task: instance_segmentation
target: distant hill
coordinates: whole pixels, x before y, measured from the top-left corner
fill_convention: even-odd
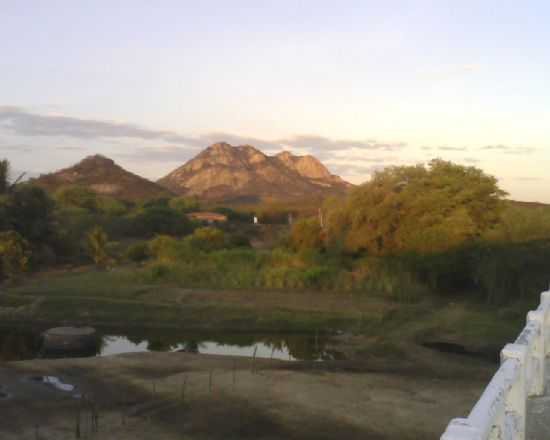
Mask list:
[[[99,194],[130,201],[174,196],[170,191],[148,180],[123,169],[112,160],[100,155],[95,155],[85,158],[74,166],[52,173],[40,176],[30,180],[48,191],[54,191],[63,186],[72,185],[77,185],[85,187]]]
[[[297,156],[285,151],[274,156],[269,156],[250,145],[232,146],[226,143],[216,143],[161,179],[157,183],[175,193],[185,195],[195,195],[206,201],[228,201],[250,203],[265,201],[286,201],[303,199],[309,197],[318,197],[333,194],[343,194],[351,185],[336,175],[332,175],[322,163],[313,156]]]
[[[547,209],[550,208],[550,204],[539,202],[531,202],[512,200],[507,200],[507,202],[514,206],[526,208],[543,208]]]

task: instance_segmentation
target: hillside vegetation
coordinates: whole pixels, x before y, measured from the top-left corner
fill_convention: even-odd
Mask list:
[[[185,214],[200,208],[199,199],[179,196],[132,203],[101,195],[85,187],[72,185],[61,187],[51,195],[31,183],[10,186],[7,179],[9,164],[3,161],[0,199],[0,275],[15,284],[28,273],[40,269],[94,264],[101,268],[130,267],[135,284],[160,283],[190,288],[243,289],[277,289],[352,292],[400,301],[414,302],[431,295],[496,303],[533,299],[546,287],[550,276],[546,264],[550,256],[550,208],[546,206],[527,206],[506,201],[494,178],[473,167],[465,167],[442,161],[433,161],[428,166],[396,167],[377,173],[371,181],[353,189],[348,194],[326,200],[320,215],[295,217],[292,229],[257,227],[251,224],[251,216],[262,211],[239,212],[228,208],[219,209],[230,218],[226,224],[206,226],[189,221]],[[266,210],[262,220],[286,223],[289,212],[280,205],[269,217]],[[257,242],[271,244],[257,249],[250,245]]]

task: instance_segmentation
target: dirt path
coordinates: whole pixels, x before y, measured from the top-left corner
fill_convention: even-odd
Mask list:
[[[129,440],[138,439],[262,439],[437,439],[451,417],[464,413],[477,398],[484,384],[483,379],[470,380],[436,379],[429,376],[415,377],[405,374],[384,374],[338,368],[335,364],[301,363],[180,353],[141,353],[98,358],[29,361],[3,364],[0,368],[0,392],[9,397],[0,399],[0,440],[67,440],[76,438],[78,414],[80,410],[80,438]],[[62,382],[75,385],[77,389],[68,392],[28,379],[40,375],[58,376]],[[98,432],[92,433],[91,415],[98,414]]]

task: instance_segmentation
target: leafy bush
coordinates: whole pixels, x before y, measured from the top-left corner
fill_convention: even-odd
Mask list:
[[[166,235],[158,235],[152,240],[148,243],[148,251],[150,255],[154,257],[157,261],[166,262],[175,262],[178,258],[178,240],[173,237]]]
[[[150,249],[148,243],[143,242],[139,242],[131,245],[127,248],[124,255],[127,260],[134,262],[142,262],[146,260],[150,257]]]
[[[14,231],[9,231],[5,232],[0,232],[0,278],[15,278],[25,271],[27,267],[30,255],[29,244],[20,234]]]
[[[95,226],[87,235],[87,240],[86,242],[87,246],[88,254],[97,266],[102,267],[107,267],[111,259],[110,258],[107,251],[108,240],[108,236],[101,227]]]
[[[200,250],[209,251],[225,248],[225,236],[223,231],[217,228],[213,227],[202,227],[195,230],[192,236],[192,240],[193,246]]]

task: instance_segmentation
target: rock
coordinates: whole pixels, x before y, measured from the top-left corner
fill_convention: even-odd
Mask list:
[[[46,353],[71,354],[75,354],[95,352],[98,346],[99,339],[96,330],[91,327],[58,327],[47,330],[42,334],[43,338],[42,351]]]

